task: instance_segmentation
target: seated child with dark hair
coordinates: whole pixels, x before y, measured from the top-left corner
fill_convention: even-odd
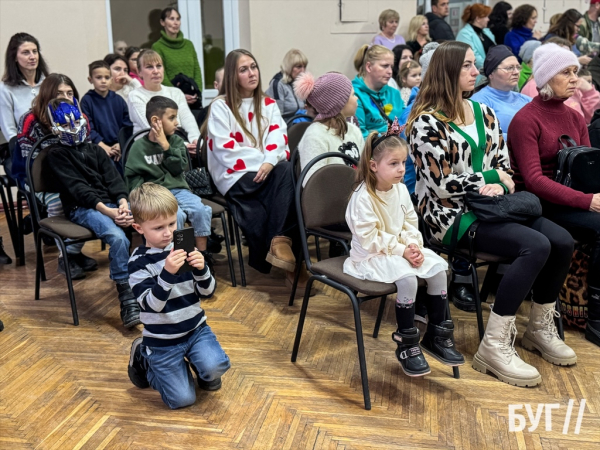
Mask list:
[[[132,345],[128,373],[133,384],[141,389],[151,386],[160,393],[164,403],[172,409],[188,406],[196,401],[193,377],[189,367],[196,373],[199,388],[210,391],[218,390],[221,386],[221,377],[230,367],[229,360],[206,321],[206,316],[199,299],[211,297],[215,291],[216,283],[201,253],[196,250],[187,254],[183,249],[174,250],[173,233],[176,229],[178,205],[177,200],[169,190],[154,183],[145,183],[131,191],[130,198],[135,230],[144,236],[147,245],[136,248],[129,261],[130,283],[141,308],[141,320],[144,325],[143,337],[135,339]],[[178,274],[179,270],[186,261],[194,270]]]
[[[125,175],[129,189],[132,190],[146,182],[156,183],[167,188],[175,197],[179,206],[177,213],[177,222],[179,230],[183,228],[187,219],[194,229],[197,247],[203,254],[207,260],[207,264],[212,267],[212,257],[207,251],[207,239],[211,232],[212,209],[208,206],[203,204],[200,197],[191,192],[183,174],[188,168],[188,155],[185,143],[175,132],[178,126],[177,116],[178,108],[176,102],[169,98],[162,96],[154,96],[148,102],[146,108],[146,117],[152,128],[149,133],[134,143],[129,152],[125,169]]]
[[[121,305],[121,318],[125,327],[129,328],[139,323],[139,309],[128,283],[129,275],[127,265],[129,257],[129,241],[123,230],[131,225],[133,221],[127,202],[127,190],[123,180],[105,151],[96,145],[85,141],[87,133],[86,121],[76,103],[58,97],[49,103],[49,113],[52,124],[52,130],[59,138],[59,143],[50,145],[47,158],[50,167],[56,176],[60,197],[66,216],[73,222],[93,231],[98,238],[109,244],[110,278],[115,281]]]
[[[120,146],[118,139],[120,129],[132,125],[125,100],[110,89],[110,85],[112,81],[110,67],[106,62],[99,60],[89,64],[89,74],[88,81],[95,87],[85,94],[81,101],[81,109],[88,118],[91,130],[90,139],[93,143],[98,145],[115,161],[119,161],[121,154]]]

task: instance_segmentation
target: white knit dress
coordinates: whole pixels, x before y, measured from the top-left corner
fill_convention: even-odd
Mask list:
[[[346,212],[346,220],[353,235],[350,253],[343,266],[344,273],[359,279],[391,283],[409,276],[415,276],[426,279],[448,269],[447,262],[432,251],[423,247],[422,235],[418,229],[418,219],[406,187],[403,183],[396,184],[387,192],[376,191],[385,204],[372,197],[363,183],[351,197]],[[424,256],[424,263],[415,269],[402,255],[409,244],[417,244]]]

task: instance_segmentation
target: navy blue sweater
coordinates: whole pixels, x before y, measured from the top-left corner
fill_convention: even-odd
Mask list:
[[[89,118],[91,132],[90,139],[95,144],[103,143],[112,146],[118,142],[119,130],[123,127],[128,126],[132,126],[126,102],[118,95],[111,91],[104,98],[93,90],[89,90],[84,96],[81,101],[81,106],[83,113]]]
[[[187,340],[190,333],[206,321],[206,317],[200,305],[200,298],[208,298],[212,296],[216,287],[216,282],[206,265],[202,271],[195,269],[190,272],[185,272],[180,275],[174,275],[165,270],[165,261],[173,247],[172,243],[163,249],[141,246],[136,249],[131,256],[128,265],[130,286],[141,308],[140,319],[144,325],[143,342],[146,346],[155,347],[172,346]]]

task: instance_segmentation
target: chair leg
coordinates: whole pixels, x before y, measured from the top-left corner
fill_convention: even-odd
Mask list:
[[[447,300],[445,306],[445,319],[448,320],[452,320],[449,303],[450,301],[448,296],[447,295]],[[460,379],[460,374],[459,367],[457,366],[453,366],[453,377],[456,379]]]
[[[236,282],[235,272],[231,250],[231,242],[229,238],[229,232],[227,227],[227,223],[224,211],[220,214],[224,235],[227,255],[230,273],[231,279],[232,287],[236,287],[237,283]]]
[[[34,295],[35,300],[39,300],[40,296],[40,283],[42,276],[42,269],[44,264],[43,259],[41,237],[41,232],[37,236],[35,243],[36,243],[36,269],[35,292],[35,297]]]
[[[246,282],[244,264],[242,250],[242,246],[241,239],[238,225],[234,220],[233,225],[237,249],[240,268],[241,283],[242,287],[246,287]],[[228,216],[231,218],[231,215]]]
[[[300,273],[304,259],[300,256],[301,252],[296,256],[296,267],[294,276],[294,280],[292,288],[288,305],[293,306],[294,301],[298,283]]]
[[[101,251],[105,251],[106,249],[106,243],[103,241],[101,241]]]
[[[321,254],[319,237],[317,236],[315,236],[316,255],[318,261],[321,261]]]
[[[365,408],[367,410],[371,410],[370,391],[369,393],[368,378],[362,331],[362,326],[359,306],[359,302],[353,292],[350,298],[351,299],[353,308],[355,323],[355,327],[357,342],[361,378]]]
[[[234,232],[234,228],[233,217],[231,211],[229,211],[227,215],[228,221],[228,226],[230,234],[230,241],[236,242]],[[239,243],[241,246],[241,241]]]
[[[499,264],[497,263],[491,263],[488,267],[483,283],[480,295],[480,299],[482,303],[486,303],[492,286],[495,282],[495,278],[497,277],[497,272]]]
[[[564,332],[563,319],[562,317],[560,300],[561,299],[557,298],[556,305],[556,310],[559,312],[560,316],[556,320],[557,331],[561,340],[565,341]]]
[[[77,326],[79,325],[78,315],[77,310],[73,286],[68,258],[68,254],[63,240],[58,238],[58,242],[61,248],[63,254],[65,269],[66,276],[70,299],[73,319],[74,325]]]
[[[314,276],[311,276],[308,281],[305,291],[297,328],[291,359],[291,362],[296,362],[298,352],[302,333],[308,305],[310,296],[310,292],[313,283],[315,279]]]
[[[20,191],[17,195],[17,211],[18,233],[18,246],[19,248],[18,255],[15,255],[17,259],[17,265],[21,266],[25,265],[25,260],[24,237],[24,227],[23,212],[22,203],[23,197]]]
[[[483,338],[484,332],[484,328],[482,312],[481,301],[479,293],[479,283],[477,273],[477,268],[474,262],[471,265],[471,273],[473,285],[474,289],[473,290],[475,298],[475,302],[477,318],[479,336],[480,342]]]
[[[6,218],[12,245],[15,253],[15,257],[17,257],[17,234],[15,218],[14,212],[9,207],[5,190],[3,185],[0,188],[0,194]],[[9,191],[7,195],[11,195]],[[10,190],[10,187],[6,188]]]
[[[379,308],[374,331],[373,336],[373,338],[377,338],[378,336],[379,331],[384,311],[387,297],[387,295],[385,295],[381,297]]]

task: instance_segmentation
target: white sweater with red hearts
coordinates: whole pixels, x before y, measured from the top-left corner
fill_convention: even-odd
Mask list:
[[[263,100],[262,113],[265,130],[260,148],[253,147],[249,138],[244,133],[224,99],[218,98],[211,104],[207,130],[208,148],[208,169],[216,186],[221,194],[225,195],[234,184],[247,172],[257,172],[263,163],[269,163],[275,165],[279,162],[289,159],[289,151],[286,125],[274,100],[266,96]],[[240,114],[245,124],[257,141],[259,136],[257,119],[254,115],[254,104],[252,98],[242,99]]]

